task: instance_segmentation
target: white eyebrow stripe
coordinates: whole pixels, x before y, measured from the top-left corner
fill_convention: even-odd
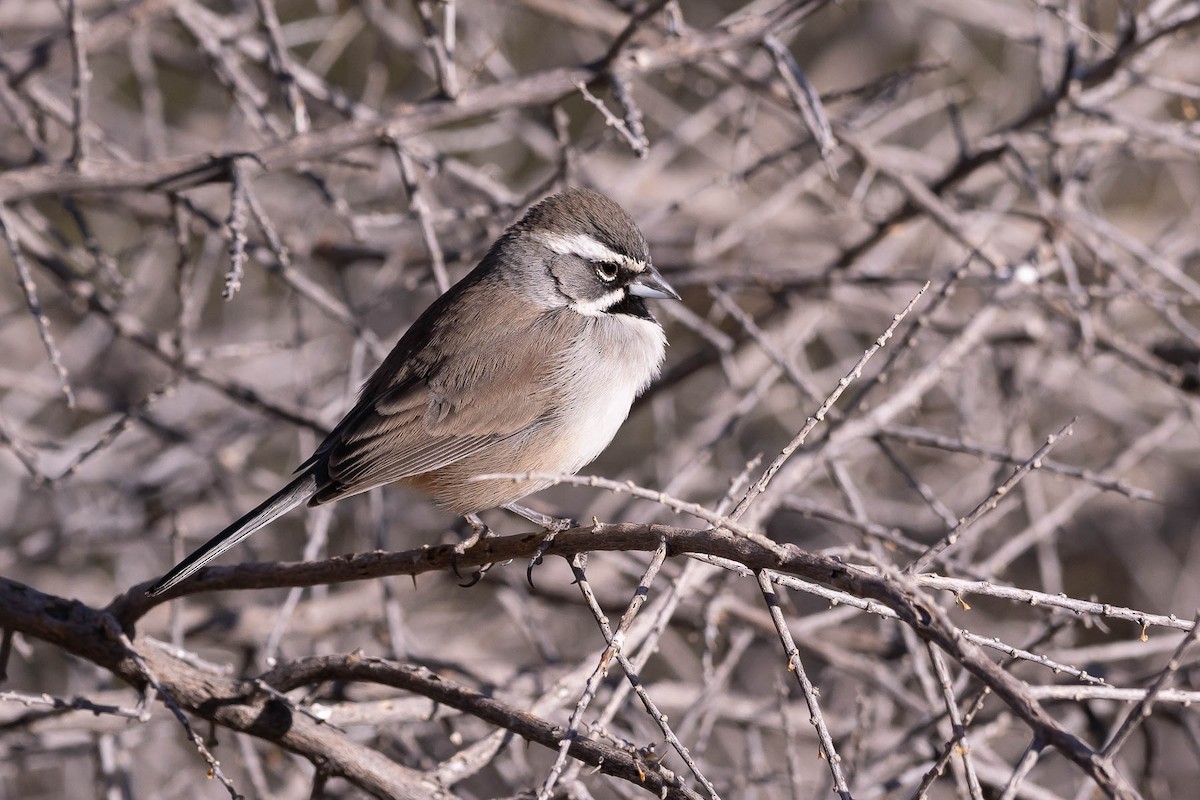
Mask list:
[[[619,289],[589,301],[576,301],[569,304],[570,309],[587,316],[599,316],[607,312],[609,308],[624,298],[626,294],[625,289]]]
[[[637,272],[643,272],[646,268],[645,263],[616,252],[587,234],[578,234],[564,235],[548,233],[541,233],[539,238],[556,253],[574,255],[592,261],[621,264]]]

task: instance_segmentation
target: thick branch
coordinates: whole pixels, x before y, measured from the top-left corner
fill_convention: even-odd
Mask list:
[[[1032,728],[1115,797],[1129,798],[1138,796],[1108,764],[1095,758],[1093,750],[1058,724],[1027,692],[1024,684],[988,659],[980,648],[966,640],[935,602],[885,576],[879,576],[834,559],[813,554],[793,546],[783,546],[785,557],[746,537],[720,531],[691,530],[658,525],[619,524],[569,530],[557,535],[543,554],[566,557],[587,551],[653,551],[665,539],[671,556],[695,553],[731,559],[753,570],[769,569],[802,577],[887,605],[922,638],[937,645],[975,675]],[[161,598],[144,597],[148,583],[136,586],[110,604],[109,610],[125,625],[131,625],[160,600],[201,591],[312,585],[451,569],[456,557],[453,546],[447,545],[406,552],[359,554],[317,562],[209,567]],[[459,568],[533,557],[543,542],[544,534],[529,534],[483,539],[456,560]]]

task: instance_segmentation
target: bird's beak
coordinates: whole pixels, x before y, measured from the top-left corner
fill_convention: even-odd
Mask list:
[[[646,270],[627,286],[629,294],[640,297],[655,299],[670,299],[681,300],[680,295],[668,284],[660,273],[651,265],[647,265]]]

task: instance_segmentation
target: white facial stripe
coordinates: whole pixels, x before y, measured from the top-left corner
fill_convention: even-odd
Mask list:
[[[612,306],[624,298],[626,294],[624,289],[618,289],[593,300],[572,302],[568,305],[572,310],[587,316],[599,316],[605,313]]]
[[[546,233],[539,236],[555,253],[575,255],[590,261],[619,264],[637,272],[643,272],[646,268],[645,263],[616,252],[587,234],[579,234],[563,235]]]

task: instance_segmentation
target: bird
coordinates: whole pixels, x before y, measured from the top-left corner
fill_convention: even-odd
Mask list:
[[[548,480],[477,479],[482,475],[538,473],[573,474],[596,458],[613,440],[635,400],[657,376],[665,357],[666,335],[644,301],[681,298],[653,265],[645,237],[629,214],[611,198],[588,188],[569,188],[539,201],[502,233],[475,268],[431,304],[407,330],[363,386],[352,408],[296,471],[294,480],[185,558],[146,591],[151,597],[164,593],[277,518],[303,503],[316,507],[393,482],[414,489],[480,528],[477,512],[502,506],[523,513],[516,501],[551,484]]]

